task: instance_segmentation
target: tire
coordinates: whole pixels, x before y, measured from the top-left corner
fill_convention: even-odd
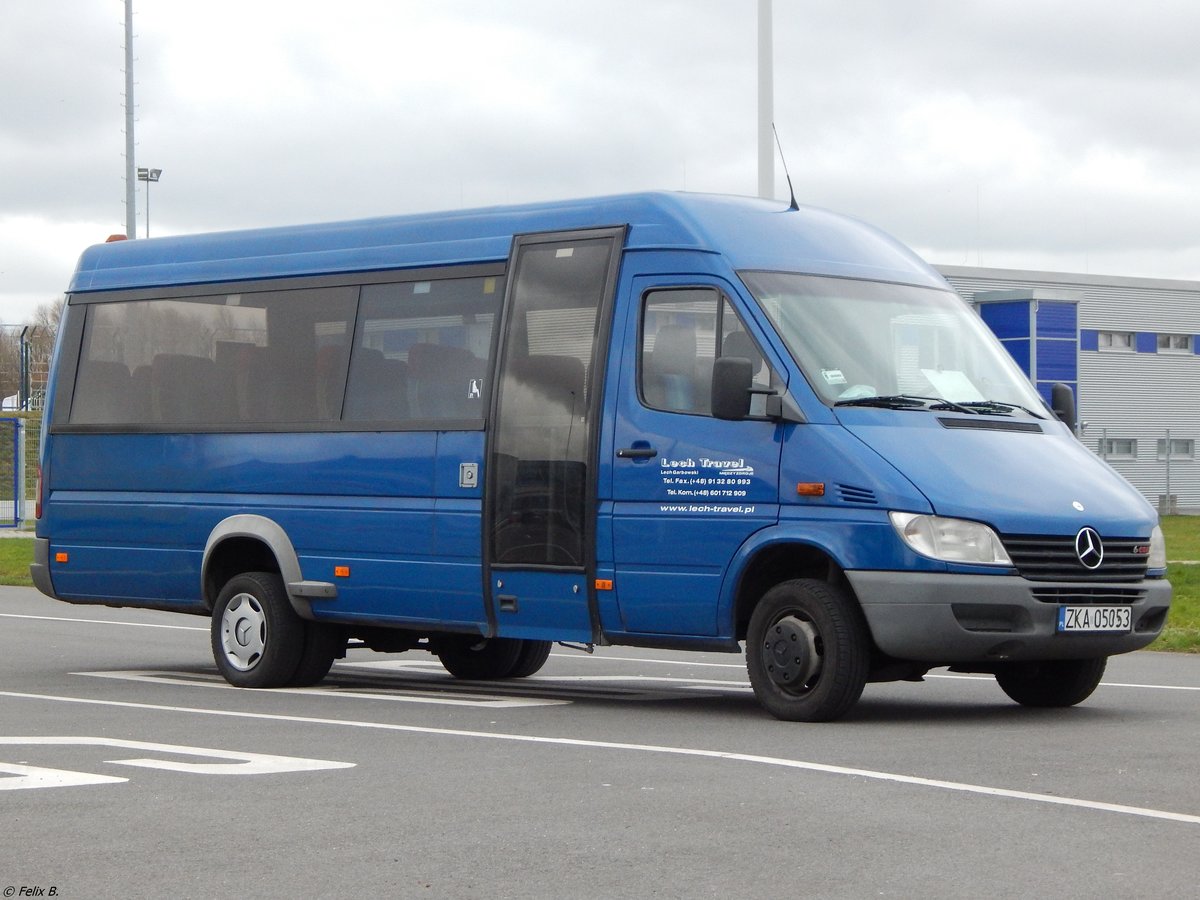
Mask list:
[[[302,622],[305,630],[304,646],[296,671],[288,682],[289,687],[308,687],[319,683],[328,673],[335,659],[344,655],[347,640],[344,630],[338,626],[313,622]]]
[[[456,678],[468,680],[493,680],[509,677],[517,665],[525,642],[519,640],[500,638],[484,639],[477,636],[454,635],[440,638],[436,652],[445,669]]]
[[[1099,684],[1105,672],[1107,657],[1095,659],[1048,661],[1029,663],[1013,663],[995,674],[997,683],[1011,699],[1022,705],[1043,708],[1059,708],[1073,706],[1088,698]]]
[[[867,679],[871,645],[865,620],[855,601],[835,586],[819,580],[797,579],[777,584],[762,597],[751,616],[747,636],[747,669],[757,700],[770,714],[781,720],[810,722],[831,721],[844,715],[859,700]]]
[[[252,572],[234,576],[223,588],[213,609],[211,627],[211,645],[218,670],[229,683],[239,687],[256,688],[282,687],[291,684],[305,651],[306,633],[305,624],[292,609],[281,578],[276,573]]]
[[[513,669],[509,672],[507,677],[515,678],[531,676],[541,669],[548,659],[553,645],[551,641],[523,640],[521,649]]]

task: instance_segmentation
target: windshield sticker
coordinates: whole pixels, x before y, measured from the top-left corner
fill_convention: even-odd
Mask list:
[[[838,400],[847,400],[860,399],[877,396],[878,392],[874,386],[868,385],[855,385],[843,391],[838,396]]]
[[[841,369],[821,369],[821,375],[827,384],[832,385],[842,385],[848,383]]]
[[[930,383],[940,397],[956,402],[976,402],[985,400],[984,395],[978,390],[970,379],[963,371],[949,370],[942,371],[930,369],[921,369],[921,373]]]

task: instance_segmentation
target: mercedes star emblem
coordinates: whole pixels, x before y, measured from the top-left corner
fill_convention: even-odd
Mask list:
[[[1098,569],[1102,563],[1104,554],[1103,545],[1100,535],[1096,530],[1090,527],[1085,527],[1078,532],[1075,541],[1075,548],[1078,559],[1085,568],[1092,570]]]

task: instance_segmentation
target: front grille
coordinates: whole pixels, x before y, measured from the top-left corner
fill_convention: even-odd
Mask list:
[[[1031,594],[1040,602],[1056,604],[1132,604],[1142,601],[1146,595],[1144,590],[1112,587],[1093,587],[1082,585],[1070,587],[1058,586],[1032,589]]]
[[[1020,575],[1033,581],[1100,582],[1116,583],[1141,581],[1145,577],[1148,556],[1145,552],[1135,553],[1135,548],[1147,548],[1149,539],[1103,537],[1104,558],[1100,566],[1093,570],[1087,568],[1080,562],[1076,553],[1074,536],[1004,535],[1002,541]]]

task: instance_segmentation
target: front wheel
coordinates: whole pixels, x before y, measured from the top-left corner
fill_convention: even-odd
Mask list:
[[[748,676],[759,703],[776,718],[789,721],[830,721],[842,716],[858,701],[867,680],[870,651],[869,633],[860,609],[843,591],[825,582],[811,579],[796,579],[776,585],[763,596],[751,616],[746,639]]]
[[[1076,705],[1091,695],[1102,679],[1108,658],[1095,659],[1011,663],[995,674],[997,683],[1011,699],[1025,706],[1045,708],[1058,708]]]

